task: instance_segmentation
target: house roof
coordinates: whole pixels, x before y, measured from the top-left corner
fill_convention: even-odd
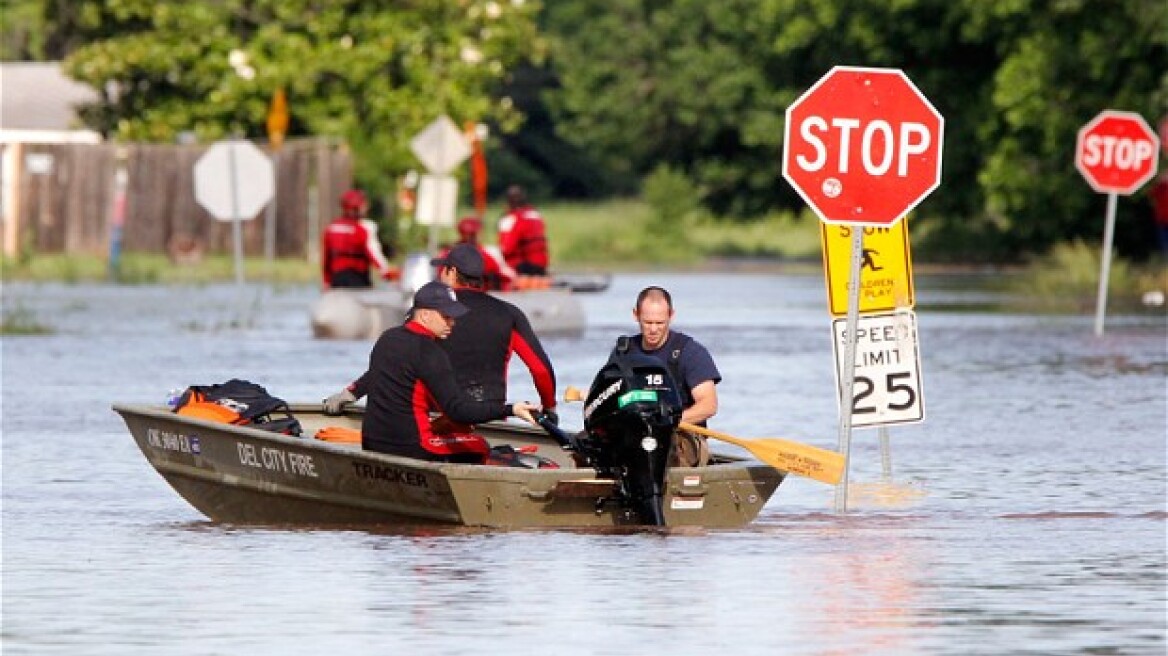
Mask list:
[[[78,105],[99,100],[99,94],[91,87],[68,78],[61,70],[60,62],[0,62],[0,130],[19,130],[59,131],[84,129],[74,108]]]

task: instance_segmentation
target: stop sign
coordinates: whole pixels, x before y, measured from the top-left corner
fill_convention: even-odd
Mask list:
[[[884,226],[896,223],[940,184],[944,119],[901,70],[836,66],[787,108],[784,141],[783,176],[824,222]]]
[[[1105,110],[1079,130],[1076,148],[1075,165],[1091,186],[1099,193],[1132,194],[1155,175],[1158,163],[1158,151],[1159,141],[1155,133],[1140,115],[1130,112]]]
[[[251,220],[274,196],[274,171],[270,159],[251,142],[244,140],[228,140],[214,143],[196,163],[194,169],[195,198],[200,204],[219,221]]]

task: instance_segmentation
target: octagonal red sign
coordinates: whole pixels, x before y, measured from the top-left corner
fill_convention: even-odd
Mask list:
[[[940,184],[944,119],[901,70],[836,66],[787,108],[784,141],[783,175],[824,222],[884,226],[896,223]]]
[[[1079,130],[1076,148],[1075,165],[1094,190],[1101,193],[1132,194],[1155,175],[1157,169],[1159,140],[1156,134],[1139,114],[1106,109]]]

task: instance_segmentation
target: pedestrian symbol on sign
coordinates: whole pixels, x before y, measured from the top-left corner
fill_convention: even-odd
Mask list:
[[[884,268],[876,265],[873,255],[879,255],[879,251],[872,249],[862,249],[862,261],[861,268],[868,268],[874,272],[882,270]]]

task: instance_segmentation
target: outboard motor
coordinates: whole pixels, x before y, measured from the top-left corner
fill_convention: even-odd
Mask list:
[[[577,438],[577,448],[602,477],[610,477],[617,481],[622,502],[639,516],[644,524],[664,525],[663,493],[674,434],[682,415],[682,403],[675,382],[666,365],[658,360],[641,354],[621,353],[619,348],[595,377],[585,401],[584,414],[585,434]]]

